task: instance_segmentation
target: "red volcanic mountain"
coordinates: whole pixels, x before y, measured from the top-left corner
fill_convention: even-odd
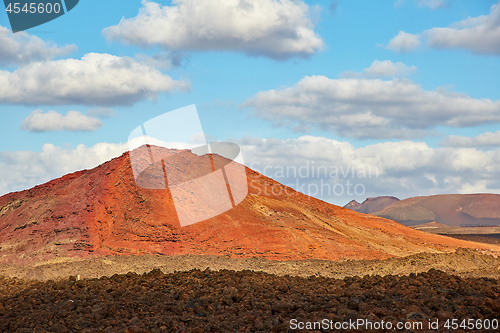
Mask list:
[[[440,195],[413,197],[399,201],[371,214],[397,221],[405,225],[417,225],[435,221],[444,224],[449,225],[466,227],[481,226],[500,226],[500,195],[496,194],[446,194]]]
[[[52,259],[59,260],[116,254],[208,254],[241,257],[257,256],[272,259],[356,259],[385,258],[426,251],[452,250],[458,247],[497,248],[424,233],[383,218],[362,214],[318,200],[295,191],[247,168],[246,170],[249,193],[241,203],[224,213],[201,222],[181,227],[170,191],[137,187],[128,152],[93,169],[75,172],[28,190],[8,194],[0,197],[0,263],[25,263]],[[149,154],[164,155],[170,163],[169,168],[181,173],[187,170],[195,175],[202,166],[198,155],[185,150],[171,150],[153,146],[145,150],[144,146],[133,151],[135,157]],[[201,211],[205,208],[197,205],[193,198],[184,196],[181,203]],[[209,194],[216,190],[208,185],[198,189]],[[161,180],[146,176],[143,180],[152,184]]]

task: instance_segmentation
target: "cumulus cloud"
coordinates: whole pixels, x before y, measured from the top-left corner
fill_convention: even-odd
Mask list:
[[[427,7],[433,9],[439,9],[446,8],[447,6],[446,0],[417,0],[417,5],[421,7]]]
[[[369,77],[403,77],[415,73],[417,66],[408,66],[401,62],[394,63],[389,60],[382,61],[376,60],[370,66],[362,71]]]
[[[295,86],[278,90],[263,91],[246,100],[241,106],[253,108],[255,116],[275,122],[278,126],[314,126],[323,130],[331,131],[344,137],[385,139],[392,138],[408,139],[433,134],[430,130],[436,126],[466,127],[489,123],[500,123],[500,101],[492,101],[488,99],[475,99],[464,94],[449,92],[443,89],[432,91],[425,90],[419,85],[407,79],[396,78],[391,80],[369,79],[330,79],[324,76],[303,77]]]
[[[406,53],[411,52],[417,49],[421,46],[420,36],[404,32],[405,31],[399,31],[398,35],[392,38],[386,48],[398,52],[402,53]]]
[[[11,104],[36,105],[54,105],[73,104],[111,106],[116,105],[130,105],[142,99],[156,99],[160,93],[167,93],[177,89],[185,91],[190,88],[189,82],[175,80],[151,66],[128,57],[119,57],[108,54],[90,53],[85,55],[80,59],[69,59],[32,63],[22,66],[13,72],[5,71],[0,71],[0,103]]]
[[[456,23],[447,28],[433,28],[426,31],[427,39],[427,45],[432,48],[457,49],[464,49],[469,50],[476,54],[500,55],[500,3],[492,6],[489,15],[484,15],[477,17],[467,19]]]
[[[314,25],[309,16],[309,6],[302,1],[282,0],[175,0],[171,6],[163,6],[155,2],[143,0],[141,9],[136,17],[128,19],[123,18],[117,25],[103,29],[103,35],[110,41],[117,41],[145,47],[159,45],[170,50],[195,50],[200,51],[215,50],[238,51],[253,55],[265,56],[277,59],[310,56],[323,47],[323,41],[314,30]]]
[[[36,61],[42,61],[49,60],[55,57],[68,54],[76,50],[78,48],[74,44],[61,47],[57,46],[55,43],[43,41],[42,39],[24,32],[13,33],[8,29],[0,25],[0,66],[21,65]]]
[[[95,131],[104,124],[99,119],[86,116],[77,111],[68,111],[66,116],[51,110],[44,114],[40,108],[31,112],[30,115],[21,122],[20,129],[23,130],[33,132],[62,131]]]
[[[414,0],[418,7],[425,7],[433,9],[439,9],[446,8],[447,4],[446,0]],[[405,0],[398,0],[394,2],[394,7],[398,7],[404,4]]]
[[[92,108],[87,110],[87,115],[91,117],[106,118],[112,117],[116,116],[116,112],[113,109],[105,107],[95,107],[97,108]]]
[[[452,135],[447,136],[441,143],[442,146],[453,147],[480,147],[487,148],[496,147],[500,147],[500,131],[496,131],[495,133],[489,132],[483,133],[475,137],[471,137]]]
[[[500,149],[485,152],[474,148],[455,148],[449,147],[431,148],[425,142],[407,141],[378,143],[356,148],[348,142],[313,136],[303,136],[296,139],[282,139],[246,137],[230,140],[240,145],[247,166],[276,180],[307,194],[338,204],[344,204],[353,199],[362,200],[369,196],[392,195],[402,198],[412,196],[445,193],[460,193],[485,192],[500,193],[500,170],[497,166],[500,162]],[[8,151],[0,152],[0,195],[13,191],[22,190],[78,170],[89,169],[120,155],[129,149],[129,144],[116,144],[103,142],[90,147],[79,145],[75,148],[62,148],[46,143],[40,152],[26,151]],[[151,138],[151,142],[157,145],[182,149],[189,148],[187,144],[183,146],[171,146]]]
[[[90,169],[104,162],[120,155],[127,150],[128,144],[99,143],[91,147],[87,147],[82,144],[72,149],[64,149],[48,143],[43,145],[41,152],[27,151],[6,151],[0,152],[0,195],[14,191],[24,190],[72,172],[84,169]]]
[[[410,75],[416,72],[417,68],[416,66],[408,66],[401,62],[392,63],[394,62],[387,60],[383,61],[375,60],[370,67],[363,69],[361,73],[354,72],[350,71],[342,72],[339,76],[343,78],[372,78],[395,77],[405,77]]]
[[[399,52],[410,52],[419,48],[422,44],[421,40],[425,41],[427,47],[438,49],[463,49],[468,50],[475,54],[492,55],[500,55],[500,2],[491,7],[489,14],[469,18],[455,23],[447,27],[437,27],[429,29],[419,34],[409,34],[402,31],[389,42],[386,48]]]
[[[264,139],[249,137],[233,141],[240,144],[247,165],[252,168],[282,183],[287,184],[308,194],[342,205],[353,199],[363,200],[370,196],[393,195],[402,198],[413,196],[446,193],[460,193],[487,192],[500,193],[497,180],[500,176],[500,170],[496,167],[500,161],[500,149],[486,152],[471,148],[432,148],[423,142],[407,141],[379,143],[357,148],[348,143],[321,137],[303,136],[297,139]]]
[[[62,148],[49,143],[44,144],[40,152],[30,151],[0,151],[0,196],[10,192],[24,190],[62,176],[69,173],[85,169],[91,169],[122,154],[130,149],[134,149],[144,144],[143,136],[139,138],[135,138],[126,143],[112,143],[102,142],[90,147],[81,144],[74,148]],[[148,143],[162,147],[180,149],[190,149],[199,146],[199,144],[177,142],[169,143],[159,140],[155,138],[146,136],[145,138]]]

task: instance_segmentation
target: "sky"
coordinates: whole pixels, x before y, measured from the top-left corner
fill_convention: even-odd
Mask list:
[[[249,0],[108,1],[82,0],[73,10],[54,20],[22,32],[12,33],[6,12],[0,11],[0,185],[0,195],[29,188],[74,171],[92,168],[127,151],[129,134],[138,126],[164,113],[195,104],[205,134],[209,141],[228,141],[239,144],[246,165],[300,191],[334,204],[343,205],[353,199],[361,202],[368,197],[390,195],[403,199],[414,196],[450,193],[500,193],[500,32],[500,7],[498,1],[426,0],[335,0],[331,1]]]

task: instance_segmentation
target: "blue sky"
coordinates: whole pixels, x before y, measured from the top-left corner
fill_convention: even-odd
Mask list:
[[[345,186],[342,194],[314,193],[314,186],[304,191],[333,203],[344,204],[351,199],[362,200],[368,196],[393,195],[400,197],[446,193],[499,192],[497,164],[500,159],[498,123],[500,119],[500,14],[496,1],[428,0],[382,1],[205,1],[177,2],[106,1],[82,0],[72,11],[55,20],[22,33],[12,34],[6,13],[0,12],[0,84],[0,106],[2,113],[0,151],[0,194],[27,188],[79,169],[93,167],[123,152],[129,133],[140,124],[163,113],[192,104],[196,105],[205,133],[218,140],[231,140],[241,145],[247,165],[256,167],[269,166],[270,176],[286,184],[295,184],[298,180],[271,173],[283,166],[321,165],[346,169],[376,167],[379,171],[377,178],[329,176],[324,181],[344,186],[350,180],[363,186],[364,191],[349,195]],[[321,178],[299,179],[306,184],[321,184]],[[60,87],[80,84],[81,88],[66,91]],[[87,76],[80,81],[70,75],[80,72]],[[34,88],[30,82],[32,72],[36,72]],[[192,14],[183,17],[183,8]]]

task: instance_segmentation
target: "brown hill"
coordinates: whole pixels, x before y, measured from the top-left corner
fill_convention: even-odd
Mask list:
[[[436,252],[463,247],[500,250],[498,247],[482,245],[424,233],[383,218],[362,214],[318,200],[297,192],[247,168],[248,196],[238,205],[222,214],[201,222],[184,227],[180,226],[169,190],[139,189],[134,179],[128,152],[93,169],[75,172],[28,190],[8,194],[0,198],[0,263],[26,263],[47,260],[59,262],[74,258],[81,258],[114,254],[203,254],[245,257],[257,256],[269,259],[380,259],[422,252]],[[164,157],[172,163],[171,169],[190,170],[195,175],[201,167],[200,157],[188,151],[170,150],[153,146],[147,153],[144,146],[134,151],[135,157],[150,154]],[[142,180],[152,184],[158,180],[152,177]],[[209,186],[202,191],[214,191]],[[186,196],[185,203],[193,200]]]
[[[415,197],[402,200],[394,203],[381,210],[372,213],[372,214],[393,220],[409,226],[423,224],[430,222],[437,222],[448,225],[469,227],[478,226],[500,226],[500,195],[496,194],[446,194],[444,195],[439,195]]]
[[[378,197],[372,197],[365,200],[361,204],[354,200],[350,201],[349,203],[344,206],[344,208],[350,209],[361,213],[368,214],[379,211],[392,204],[401,200],[397,198],[392,196],[380,196]]]
[[[344,204],[344,208],[349,209],[356,211],[357,211],[357,208],[361,206],[361,204],[355,200],[354,199],[352,200],[348,203],[345,206]]]

